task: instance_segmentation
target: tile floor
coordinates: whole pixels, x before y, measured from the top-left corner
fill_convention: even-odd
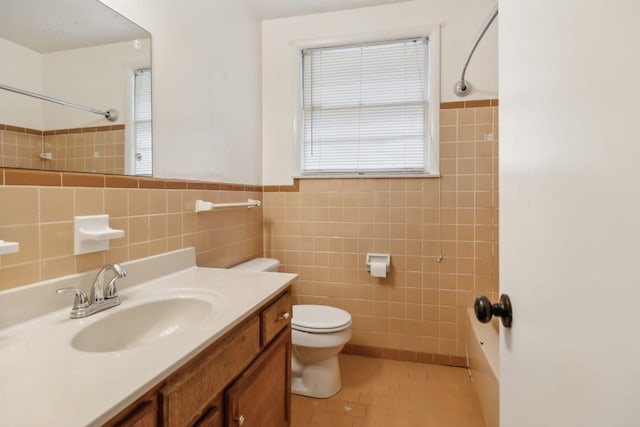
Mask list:
[[[379,359],[350,355],[340,355],[343,389],[336,395],[328,399],[314,399],[292,394],[292,427],[485,427],[478,399],[466,369],[426,364]]]

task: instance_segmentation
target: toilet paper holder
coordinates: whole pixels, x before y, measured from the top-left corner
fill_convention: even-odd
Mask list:
[[[369,273],[371,270],[371,263],[373,262],[377,263],[380,262],[384,262],[386,266],[386,271],[389,272],[390,270],[390,254],[382,254],[368,253],[366,256],[366,268]]]

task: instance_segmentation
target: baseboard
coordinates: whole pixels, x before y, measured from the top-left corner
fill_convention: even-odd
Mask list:
[[[392,349],[360,345],[346,344],[342,353],[376,358],[423,363],[460,367],[466,367],[466,357],[462,356],[456,356],[439,354],[425,353],[413,351]]]

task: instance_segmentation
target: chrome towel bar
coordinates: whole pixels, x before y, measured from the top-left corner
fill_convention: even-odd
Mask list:
[[[245,207],[249,208],[258,207],[262,204],[259,200],[249,199],[245,202],[229,203],[216,203],[208,202],[201,200],[196,200],[195,212],[197,213],[201,212],[208,211],[225,208]]]

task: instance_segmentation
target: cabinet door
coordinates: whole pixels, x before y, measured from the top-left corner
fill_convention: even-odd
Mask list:
[[[226,392],[226,427],[271,427],[288,426],[290,419],[290,374],[291,352],[291,332],[288,326],[269,347],[233,384]]]
[[[191,427],[223,427],[223,416],[221,411],[222,407],[222,394],[214,400],[214,401],[204,413]]]
[[[192,425],[201,415],[203,411],[210,406],[212,400],[239,374],[248,366],[260,350],[260,327],[257,315],[239,329],[197,356],[169,379],[166,385],[160,392],[163,418],[165,427],[183,427]]]
[[[155,401],[148,401],[141,404],[123,419],[115,424],[116,427],[157,427],[157,406]]]

